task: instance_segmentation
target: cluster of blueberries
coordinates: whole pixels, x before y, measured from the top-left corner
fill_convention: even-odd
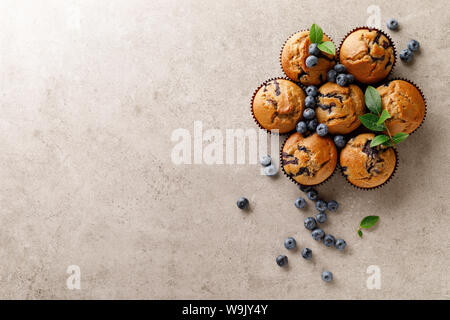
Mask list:
[[[327,81],[330,82],[336,83],[340,86],[344,87],[354,82],[355,79],[353,75],[349,73],[346,73],[346,69],[344,65],[339,63],[335,65],[333,69],[329,70],[327,74]]]
[[[416,40],[410,40],[406,48],[401,51],[399,55],[400,59],[405,62],[409,62],[413,58],[414,52],[418,51],[420,47],[420,43]],[[393,30],[397,30],[399,26],[398,22],[395,18],[391,18],[387,21],[387,25],[388,29]]]
[[[277,167],[271,163],[271,156],[269,155],[264,155],[260,157],[260,164],[264,167],[264,171],[265,175],[269,176],[273,176],[277,174]]]

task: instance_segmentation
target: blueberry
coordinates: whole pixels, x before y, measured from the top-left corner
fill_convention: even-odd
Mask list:
[[[310,186],[302,185],[300,183],[299,188],[301,191],[306,193],[307,192],[311,190],[311,187]]]
[[[346,244],[345,240],[341,239],[337,239],[336,241],[336,245],[335,243],[337,249],[340,250],[340,251],[345,249],[346,245]]]
[[[324,212],[319,212],[316,216],[316,221],[320,223],[325,223],[327,219],[327,214]]]
[[[332,273],[328,271],[323,271],[321,277],[323,281],[328,282],[332,281],[333,277]]]
[[[318,45],[315,43],[311,43],[313,44],[310,44],[308,48],[308,52],[310,55],[314,55],[316,56],[320,54],[320,50],[318,49]]]
[[[304,248],[301,253],[302,257],[305,259],[311,259],[312,257],[312,250],[308,248]]]
[[[420,47],[420,45],[418,41],[416,40],[410,40],[408,44],[408,49],[412,51],[412,52],[416,52]]]
[[[312,238],[317,241],[320,241],[324,236],[325,235],[323,230],[319,228],[317,228],[312,231]]]
[[[287,265],[288,263],[288,257],[284,255],[279,255],[276,259],[276,261],[278,265],[278,266],[283,267]]]
[[[295,201],[294,203],[296,208],[301,209],[305,207],[306,206],[306,202],[304,198],[300,197],[298,197]]]
[[[332,200],[330,201],[329,201],[327,206],[330,211],[337,211],[337,210],[339,206],[337,201],[333,200]]]
[[[264,166],[269,166],[271,163],[271,156],[269,155],[264,155],[260,157],[260,164]]]
[[[413,52],[409,49],[404,49],[400,52],[399,56],[401,60],[405,62],[409,62],[412,58],[413,56]]]
[[[318,192],[316,190],[312,189],[307,192],[307,196],[309,200],[313,201],[317,200],[318,194]]]
[[[264,168],[264,174],[268,176],[272,176],[276,175],[278,170],[277,169],[275,165],[272,164]]]
[[[311,85],[307,87],[306,90],[305,89],[307,95],[310,96],[316,97],[318,95],[318,91],[317,87],[316,87],[312,85]]]
[[[302,121],[301,121],[297,123],[296,127],[296,131],[299,133],[304,134],[307,130],[307,126],[306,122]]]
[[[336,73],[336,71],[332,69],[333,70],[329,70],[327,74],[327,81],[330,82],[336,82],[337,71]]]
[[[336,79],[336,83],[340,86],[346,86],[347,84],[347,79],[346,74],[340,73],[342,74],[338,74]]]
[[[316,220],[312,217],[307,217],[304,221],[304,225],[306,229],[311,230],[313,230],[316,226],[317,225]]]
[[[243,210],[248,208],[249,206],[249,200],[247,198],[243,197],[242,197],[237,200],[237,204],[238,208]]]
[[[346,79],[348,84],[350,84],[354,82],[354,80],[355,80],[353,75],[351,74],[346,74]]]
[[[305,100],[305,104],[306,108],[314,108],[316,103],[315,98],[312,96],[306,96]]]
[[[324,136],[328,134],[328,128],[326,124],[319,124],[316,129],[317,134],[320,136]]]
[[[396,30],[398,27],[398,21],[396,19],[392,18],[391,18],[387,21],[387,25],[386,23],[388,29],[392,30]]]
[[[329,247],[334,246],[335,242],[335,240],[334,236],[327,234],[324,238],[323,243],[324,241],[325,246]]]
[[[317,119],[313,119],[309,121],[308,120],[307,126],[310,131],[315,131],[317,126],[318,126],[318,122]]]
[[[345,73],[346,71],[346,69],[344,65],[342,64],[337,64],[334,66],[334,70],[338,73]]]
[[[316,56],[312,55],[311,55],[306,58],[306,66],[309,68],[311,68],[318,64],[318,58]]]
[[[342,148],[344,147],[346,143],[345,139],[342,135],[338,135],[334,137],[334,142],[337,147]]]
[[[294,238],[290,237],[289,237],[285,239],[284,244],[285,248],[289,250],[294,249],[296,246],[296,240]]]
[[[314,118],[315,117],[315,113],[314,109],[308,107],[304,110],[303,115],[304,118],[309,120]]]
[[[315,206],[317,210],[322,212],[326,210],[327,208],[327,203],[323,200],[317,200]]]

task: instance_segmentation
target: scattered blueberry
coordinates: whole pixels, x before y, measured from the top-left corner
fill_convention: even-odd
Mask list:
[[[308,49],[308,53],[311,55],[312,55],[316,56],[320,54],[320,51],[317,44],[315,43],[313,43],[309,45]]]
[[[327,74],[327,81],[330,82],[336,82],[337,71],[336,73],[336,71],[332,69],[333,70],[329,70]]]
[[[351,74],[346,74],[346,79],[348,84],[350,84],[354,82],[354,76]]]
[[[285,239],[284,244],[285,248],[289,250],[294,249],[296,246],[296,240],[294,238],[290,237],[289,237]]]
[[[327,208],[327,203],[323,200],[317,200],[315,205],[316,209],[322,212],[326,210]]]
[[[316,129],[317,134],[320,136],[324,136],[328,134],[328,128],[326,124],[319,124]]]
[[[278,266],[283,267],[287,265],[288,263],[288,257],[284,255],[279,255],[276,259],[276,261],[278,265]]]
[[[243,197],[242,197],[237,200],[237,204],[238,208],[243,210],[248,208],[249,206],[249,200],[247,198]]]
[[[318,194],[318,192],[316,190],[312,189],[307,192],[307,196],[309,200],[313,201],[317,200]]]
[[[307,130],[307,126],[306,122],[302,121],[301,121],[297,123],[296,127],[296,131],[299,133],[304,134]]]
[[[344,65],[342,64],[337,64],[334,66],[334,70],[338,73],[345,73],[346,71],[346,69]]]
[[[408,49],[412,51],[412,52],[416,52],[420,47],[420,45],[418,41],[416,40],[410,40],[408,44]]]
[[[312,230],[316,227],[317,223],[316,225],[316,220],[312,217],[307,217],[304,221],[304,225],[306,229],[311,230]]]
[[[273,176],[277,174],[277,169],[275,165],[272,164],[264,168],[264,174],[268,176]]]
[[[306,96],[305,100],[305,104],[306,108],[314,108],[316,103],[315,98],[312,96],[308,96],[310,95]]]
[[[312,238],[317,241],[319,241],[323,238],[325,234],[323,230],[319,228],[317,228],[312,231]]]
[[[301,191],[306,193],[307,192],[311,190],[311,187],[310,186],[302,185],[300,183],[299,188]]]
[[[336,83],[340,86],[346,86],[347,84],[347,75],[342,73],[340,74],[338,74],[336,79]]]
[[[304,248],[301,253],[302,257],[305,259],[311,259],[312,257],[312,250],[308,248]]]
[[[296,208],[301,209],[305,207],[306,206],[306,202],[304,198],[300,197],[298,197],[295,201],[294,203]]]
[[[312,55],[311,55],[306,58],[306,66],[309,68],[311,68],[318,64],[318,58],[316,56]]]
[[[315,113],[314,109],[313,109],[309,107],[304,110],[303,115],[304,118],[309,120],[314,118],[315,117]]]
[[[318,91],[317,87],[316,87],[312,85],[311,85],[307,87],[306,90],[305,89],[307,95],[310,96],[316,97],[318,95]]]
[[[339,206],[337,201],[333,200],[332,200],[330,201],[329,201],[327,206],[330,211],[337,211],[337,210]]]
[[[336,241],[336,245],[335,243],[337,249],[340,250],[340,251],[345,249],[346,245],[346,244],[345,240],[341,239],[337,239]]]
[[[392,18],[390,18],[387,22],[387,28],[391,30],[396,30],[398,27],[398,21],[396,19]]]
[[[400,52],[399,56],[401,60],[405,62],[409,62],[412,58],[413,56],[413,52],[409,49],[404,49]]]
[[[319,212],[316,216],[316,221],[320,223],[325,223],[327,219],[327,214],[324,212]]]
[[[267,166],[271,164],[271,156],[269,155],[264,155],[260,157],[260,164],[264,166]]]
[[[332,281],[333,277],[332,273],[328,271],[323,271],[321,277],[323,281],[328,282]]]
[[[308,120],[307,126],[310,131],[315,131],[317,126],[318,126],[318,122],[317,119],[313,119],[309,121]]]
[[[330,247],[334,245],[335,244],[335,240],[334,236],[328,234],[328,235],[325,236],[323,241],[325,245],[325,246]]]
[[[334,137],[334,142],[337,147],[342,148],[346,145],[346,143],[345,139],[342,135],[338,135]]]

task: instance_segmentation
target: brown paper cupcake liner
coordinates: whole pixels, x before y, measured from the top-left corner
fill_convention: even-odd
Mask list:
[[[395,147],[390,147],[393,149],[396,156],[396,163],[394,169],[394,170],[390,176],[386,181],[379,185],[374,187],[368,188],[363,188],[355,185],[348,180],[346,175],[344,173],[343,167],[339,164],[341,163],[338,164],[340,171],[342,175],[345,179],[348,184],[357,189],[366,191],[371,190],[373,190],[381,188],[391,181],[391,180],[395,175],[396,171],[397,173],[399,163],[399,159],[398,152]]]
[[[279,153],[280,167],[282,171],[287,178],[298,186],[317,187],[322,185],[329,181],[335,174],[337,170],[338,165],[338,161],[334,170],[330,176],[320,183],[313,185],[303,185],[297,181],[288,174],[286,172],[284,169],[282,157],[282,154],[284,147],[285,144],[288,139],[287,137],[284,142],[283,142]]]

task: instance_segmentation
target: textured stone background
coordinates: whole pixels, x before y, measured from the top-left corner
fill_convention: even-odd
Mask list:
[[[345,298],[427,298],[450,299],[449,172],[449,41],[450,19],[446,1],[216,1],[120,1],[116,0],[78,1],[1,1],[0,6],[0,151],[0,298],[249,298],[328,299]],[[295,209],[292,202],[301,192],[283,176],[272,179],[260,175],[258,165],[174,165],[171,161],[171,132],[178,127],[193,130],[193,121],[202,121],[204,129],[255,128],[247,105],[252,92],[261,81],[281,74],[278,60],[280,47],[289,34],[318,22],[337,43],[350,28],[366,24],[368,5],[380,4],[382,22],[393,15],[399,19],[401,30],[392,34],[398,49],[404,48],[411,37],[420,40],[423,49],[410,67],[398,62],[394,75],[408,78],[420,84],[428,100],[429,111],[424,127],[400,146],[400,170],[390,184],[376,192],[355,191],[338,175],[319,190],[326,199],[336,198],[342,206],[339,213],[330,215],[326,231],[346,239],[349,247],[343,254],[314,242],[302,224],[303,218],[314,213],[311,208],[303,213]],[[286,271],[275,266],[275,256],[286,252],[282,244],[284,237],[293,235],[301,247],[312,247],[315,259],[306,263],[298,254],[289,254],[290,268]],[[380,214],[381,223],[361,240],[354,231],[361,217],[371,214]],[[367,266],[379,265],[383,277],[381,290],[366,289]],[[66,289],[66,267],[73,264],[81,267],[81,290]],[[235,200],[243,194],[251,200],[252,212],[242,213],[235,206]],[[324,267],[334,272],[335,282],[327,285],[319,279]]]

